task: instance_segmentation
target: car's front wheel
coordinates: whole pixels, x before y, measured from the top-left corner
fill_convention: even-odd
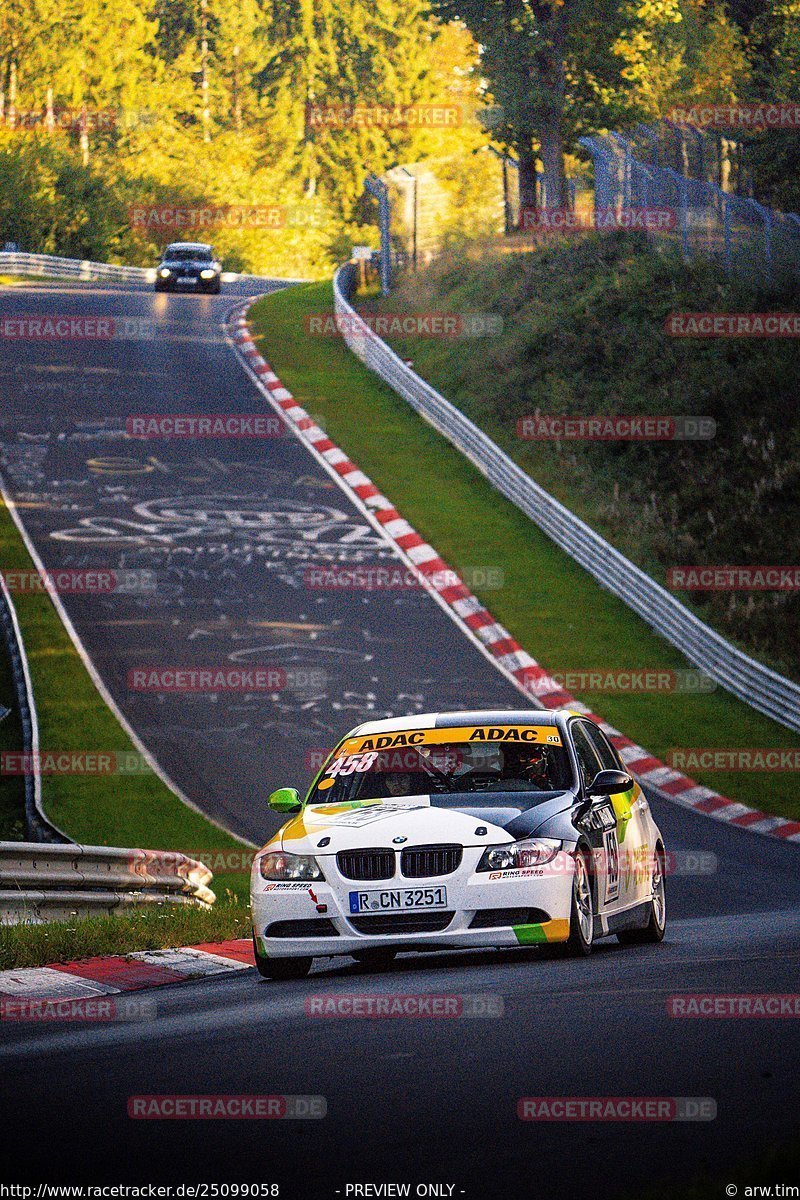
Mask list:
[[[569,936],[565,946],[568,955],[587,956],[591,953],[594,934],[594,904],[589,853],[585,847],[579,846],[575,854]]]
[[[309,973],[313,961],[311,957],[279,958],[269,958],[261,955],[254,939],[254,954],[256,967],[260,975],[264,978],[275,980],[289,980],[305,978]]]
[[[664,939],[666,924],[665,867],[664,849],[660,844],[654,853],[649,920],[644,928],[620,931],[617,935],[618,941],[623,944],[640,944],[659,943]]]

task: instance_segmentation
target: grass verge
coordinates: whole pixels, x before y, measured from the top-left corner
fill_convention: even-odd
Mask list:
[[[336,338],[308,336],[306,317],[332,310],[331,285],[313,284],[271,294],[251,309],[251,321],[260,349],[297,399],[455,569],[462,571],[482,565],[500,570],[504,586],[493,589],[473,588],[489,609],[534,657],[551,671],[680,670],[688,665],[681,655],[647,627],[623,603],[605,591],[483,478],[479,471],[363,365]],[[710,693],[653,692],[638,694],[580,692],[579,696],[630,737],[664,759],[673,748],[718,747],[796,747],[797,737],[719,689]],[[687,773],[723,794],[772,813],[800,818],[797,778],[788,773],[753,774],[696,770]]]
[[[181,905],[159,905],[117,915],[99,916],[38,925],[0,926],[0,970],[41,966],[95,956],[161,949],[251,936],[251,926],[247,904],[229,900],[214,905],[210,910]]]
[[[240,855],[242,844],[185,805],[145,764],[132,775],[47,775],[43,777],[43,806],[48,816],[73,839],[81,843],[179,850],[213,860],[224,862],[225,853]],[[40,746],[49,752],[55,750],[136,753],[129,738],[96,689],[47,593],[23,593],[14,599],[30,666],[40,728]],[[7,509],[0,498],[0,563],[6,571],[31,571],[35,568]],[[246,869],[216,873],[212,886],[219,897],[227,890],[244,897],[250,883]],[[0,787],[8,783],[0,777]]]
[[[800,422],[796,400],[800,342],[788,337],[675,337],[668,332],[670,313],[753,313],[793,311],[797,294],[786,283],[767,284],[755,273],[727,278],[702,257],[685,264],[675,251],[656,253],[641,234],[592,235],[553,239],[514,255],[483,244],[445,257],[417,275],[406,275],[388,298],[368,296],[358,305],[405,316],[430,312],[491,314],[503,327],[482,338],[408,336],[391,340],[394,349],[486,432],[532,477],[655,579],[669,587],[669,568],[680,565],[797,564],[800,560]],[[800,592],[786,591],[681,591],[680,599],[726,637],[783,673],[800,680]],[[712,418],[713,437],[662,440],[530,439],[535,414],[544,418],[606,416]]]

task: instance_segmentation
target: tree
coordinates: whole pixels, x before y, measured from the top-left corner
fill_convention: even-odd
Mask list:
[[[766,0],[763,10],[752,22],[749,41],[753,76],[750,92],[751,98],[772,104],[782,102],[797,103],[800,86],[800,0]],[[757,199],[786,211],[800,212],[800,128],[777,128],[746,136],[746,160],[753,177],[753,185]]]
[[[520,203],[523,208],[537,207],[536,150],[538,146],[543,164],[548,207],[565,206],[567,195],[564,161],[568,93],[567,63],[586,0],[434,0],[434,10],[445,20],[463,20],[481,48],[481,66],[494,102],[503,115],[494,128],[498,140],[515,151],[519,162]]]
[[[297,6],[280,5],[275,9],[269,38],[270,49],[258,79],[269,114],[270,153],[273,161],[282,156],[290,173],[301,175],[306,195],[321,194],[333,202],[345,220],[355,219],[362,198],[364,176],[368,169],[379,173],[398,162],[415,160],[436,142],[436,135],[402,116],[426,104],[442,103],[441,77],[437,70],[437,51],[440,26],[430,16],[427,0],[301,0]],[[469,53],[465,51],[464,68],[472,62]],[[393,112],[397,119],[385,119]]]

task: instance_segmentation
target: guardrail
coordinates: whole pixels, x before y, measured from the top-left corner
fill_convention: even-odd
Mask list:
[[[142,283],[153,283],[156,278],[156,267],[137,267],[99,263],[87,260],[75,260],[48,255],[1,251],[0,256],[0,274],[38,275],[48,277],[64,277],[87,281],[107,279],[119,282]],[[252,276],[245,273],[223,271],[222,278],[223,284],[244,280],[289,284],[300,284],[310,280],[297,278]]]
[[[494,486],[609,591],[620,599],[717,683],[754,708],[793,730],[800,730],[800,686],[743,653],[704,622],[541,487],[471,421],[410,368],[361,320],[348,301],[355,282],[355,268],[349,262],[337,271],[333,282],[335,313],[342,319],[343,337],[353,353],[410,404],[422,417],[463,453]]]
[[[48,276],[71,277],[88,281],[107,278],[123,282],[152,282],[155,278],[155,268],[135,267],[98,263],[85,260],[73,260],[50,255],[31,254],[20,252],[0,252],[0,273],[17,274],[30,274]]]
[[[23,640],[12,598],[4,579],[0,573],[0,634],[8,651],[18,711],[23,737],[22,751],[31,756],[34,771],[24,774],[24,791],[25,823],[27,835],[37,842],[67,843],[71,840],[45,816],[42,806],[41,793],[41,776],[38,766],[39,736],[37,716],[31,678]]]
[[[214,876],[203,863],[175,852],[74,845],[44,845],[37,843],[0,842],[0,924],[39,923],[91,915],[112,914],[119,909],[154,904],[190,904],[208,907],[217,899],[208,886]]]

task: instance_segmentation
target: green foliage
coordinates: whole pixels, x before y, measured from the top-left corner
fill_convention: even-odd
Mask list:
[[[127,211],[131,205],[175,203],[184,206],[271,204],[285,207],[287,222],[282,229],[226,227],[208,234],[231,268],[290,275],[324,274],[376,218],[374,203],[362,197],[365,174],[435,160],[448,207],[464,215],[443,218],[443,239],[485,232],[495,218],[480,203],[480,175],[473,154],[491,140],[518,152],[523,205],[535,202],[536,155],[543,160],[552,205],[563,189],[564,161],[581,134],[662,115],[670,103],[736,98],[750,91],[768,98],[797,96],[799,0],[734,0],[731,16],[718,0],[614,0],[602,6],[581,0],[206,0],[9,0],[0,9],[0,85],[7,112],[15,105],[18,126],[0,133],[0,239],[18,241],[27,249],[146,263],[174,236],[197,236],[196,229],[131,229]],[[762,138],[751,159],[770,198],[794,207],[797,149],[790,134]],[[462,120],[445,129],[412,119],[428,106],[460,105]],[[28,131],[25,120],[44,118],[49,96],[60,132]],[[482,127],[477,114],[488,101],[493,106]]]
[[[781,101],[796,104],[800,89],[800,2],[796,0],[770,0],[752,21],[749,28],[752,78],[748,96],[756,100],[772,103]],[[752,175],[755,194],[759,200],[783,211],[800,212],[800,129],[767,129],[766,131],[746,136],[746,163]]]
[[[463,30],[442,29],[429,14],[426,1],[305,0],[289,6],[280,0],[208,0],[204,11],[197,3],[136,0],[71,0],[61,12],[52,0],[12,0],[0,15],[0,84],[8,112],[14,86],[17,126],[0,133],[0,236],[30,249],[146,264],[169,239],[198,236],[195,228],[132,229],[127,215],[130,206],[280,205],[286,212],[282,228],[224,227],[204,231],[230,268],[297,276],[326,273],[376,213],[362,201],[364,174],[436,153],[461,161],[461,178],[470,176],[470,152],[484,142],[476,121],[440,130],[403,116],[402,111],[450,101],[475,59],[475,47]],[[47,132],[43,123],[49,93],[59,131]]]
[[[626,235],[593,235],[577,241],[563,240],[525,255],[491,255],[485,248],[443,260],[417,279],[409,278],[387,305],[411,311],[489,311],[503,316],[503,335],[482,345],[480,355],[465,354],[458,342],[415,340],[398,343],[398,351],[496,438],[535,477],[653,575],[663,580],[671,564],[795,563],[800,552],[800,429],[796,401],[800,348],[793,340],[673,338],[664,329],[668,313],[686,311],[790,311],[794,306],[792,292],[768,291],[752,279],[722,280],[702,259],[687,265]],[[790,593],[695,593],[685,599],[724,633],[796,677],[800,660],[800,600]],[[649,414],[711,416],[718,424],[713,441],[653,442],[521,442],[515,435],[517,419],[538,411],[552,415]]]

